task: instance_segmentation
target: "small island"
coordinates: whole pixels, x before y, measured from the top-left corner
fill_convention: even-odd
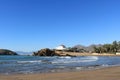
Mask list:
[[[6,49],[0,49],[0,55],[18,55],[16,52]]]

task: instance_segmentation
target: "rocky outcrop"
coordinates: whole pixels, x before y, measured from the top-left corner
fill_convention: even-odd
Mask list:
[[[17,53],[10,50],[4,49],[0,49],[0,55],[19,55]]]
[[[56,51],[52,50],[48,49],[50,48],[44,48],[46,49],[42,49],[37,52],[35,52],[34,51],[33,56],[61,56],[58,54],[54,52]]]

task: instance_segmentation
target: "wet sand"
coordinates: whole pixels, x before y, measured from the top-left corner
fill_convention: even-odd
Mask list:
[[[71,72],[67,72],[53,73],[49,73],[33,74],[23,74],[7,75],[0,75],[0,80],[120,80],[120,67],[108,67],[110,68],[106,68],[95,70],[85,71]]]

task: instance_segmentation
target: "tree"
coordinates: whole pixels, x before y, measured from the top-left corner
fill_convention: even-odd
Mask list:
[[[100,53],[99,47],[98,49],[95,45],[93,48],[94,48],[94,52],[96,53]]]
[[[120,40],[119,42],[115,41],[114,40],[112,44],[104,44],[103,46],[99,47],[94,46],[94,52],[99,53],[114,53],[118,52],[119,49],[120,51]]]
[[[113,44],[113,52],[117,52],[118,50],[118,42],[117,41],[113,41],[112,46]]]
[[[111,46],[113,45],[109,44],[104,44],[103,46],[105,54],[106,53],[111,52]]]
[[[120,50],[120,41],[118,41],[118,50]]]

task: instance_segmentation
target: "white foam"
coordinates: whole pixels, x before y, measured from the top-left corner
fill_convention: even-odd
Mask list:
[[[61,58],[70,59],[72,57],[68,56],[64,56],[66,57],[58,57]]]
[[[98,60],[98,57],[96,56],[86,56],[85,59],[87,59]]]
[[[65,63],[74,63],[87,62],[91,62],[99,60],[98,59],[98,57],[94,56],[88,56],[88,57],[76,58],[78,57],[73,58],[69,57],[71,58],[68,57],[55,60],[52,61],[53,64],[62,63],[60,64]]]
[[[108,67],[110,65],[106,64],[102,64],[102,67]]]
[[[42,61],[40,60],[37,60],[33,61],[17,61],[17,63],[40,63]]]
[[[76,67],[77,70],[81,70],[83,68],[81,67]]]

